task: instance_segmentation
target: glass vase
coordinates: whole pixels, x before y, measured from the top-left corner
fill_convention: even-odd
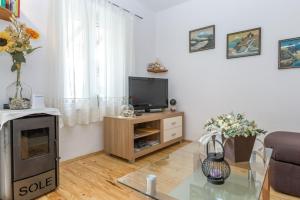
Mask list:
[[[128,104],[126,105],[122,105],[121,107],[121,111],[120,115],[123,117],[134,117],[135,115],[134,111],[134,107],[132,105]]]
[[[31,108],[31,104],[32,90],[30,86],[20,81],[20,71],[18,71],[17,74],[17,81],[14,82],[7,87],[7,95],[9,99],[9,105],[11,110],[18,110],[29,109]]]
[[[127,97],[124,97],[122,101],[122,104],[120,108],[121,110],[120,115],[123,117],[135,117],[134,107],[130,104],[129,105],[129,101]]]

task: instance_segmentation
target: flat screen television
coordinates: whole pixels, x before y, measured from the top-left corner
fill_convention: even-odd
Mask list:
[[[145,110],[146,112],[150,112],[152,108],[153,109],[159,109],[168,108],[168,79],[155,78],[137,77],[129,77],[129,100],[130,104],[134,106],[135,110]]]

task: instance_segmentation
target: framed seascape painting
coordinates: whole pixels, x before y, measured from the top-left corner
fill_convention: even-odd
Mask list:
[[[284,69],[299,68],[300,70],[300,37],[296,38],[291,38],[293,39],[280,40],[279,42],[279,69]]]
[[[231,33],[227,35],[227,59],[242,57],[253,56],[260,55],[261,53],[261,28],[254,28],[256,29],[252,29],[234,33]]]
[[[206,50],[215,48],[215,25],[211,25],[213,26],[209,26],[205,27],[190,31],[189,34],[189,49],[190,53]]]
[[[12,12],[13,12],[13,13],[16,17],[20,17],[20,0],[0,0],[1,4],[1,8],[2,7],[6,8]]]

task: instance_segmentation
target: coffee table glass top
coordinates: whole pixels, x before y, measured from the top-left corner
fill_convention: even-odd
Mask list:
[[[205,160],[206,156],[204,146],[197,142],[191,143],[172,153],[168,156],[159,161],[142,168],[125,176],[118,179],[119,182],[141,193],[154,199],[165,200],[249,200],[258,200],[260,197],[272,153],[272,149],[259,148],[259,144],[256,143],[249,162],[245,163],[229,163],[231,168],[231,175],[225,182],[223,185],[215,185],[208,182],[206,177],[203,175],[201,167],[201,160]],[[147,194],[147,190],[146,179],[148,175],[157,175],[157,180],[156,193],[152,194]]]

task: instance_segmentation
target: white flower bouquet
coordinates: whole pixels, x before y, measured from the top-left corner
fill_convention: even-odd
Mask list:
[[[224,114],[211,119],[205,124],[204,128],[207,132],[208,133],[213,134],[217,134],[217,133],[221,134],[226,138],[233,138],[237,136],[241,136],[246,137],[251,136],[255,136],[266,133],[266,131],[261,129],[257,128],[257,123],[256,125],[255,121],[250,121],[246,119],[244,114],[237,114],[231,113],[229,114]]]

